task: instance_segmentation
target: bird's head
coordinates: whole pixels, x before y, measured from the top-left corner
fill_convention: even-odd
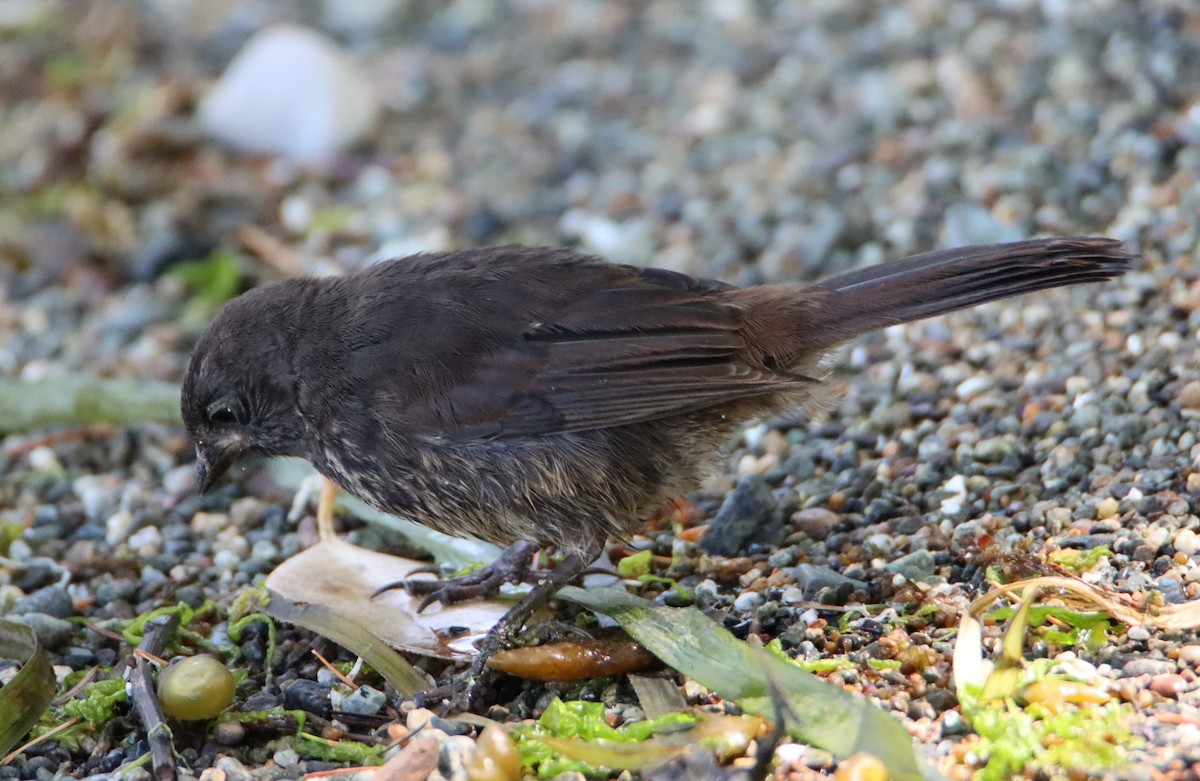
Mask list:
[[[302,455],[303,423],[298,410],[293,349],[299,326],[294,314],[303,279],[253,290],[229,303],[201,337],[193,354],[182,389],[181,415],[197,452],[197,477],[200,490],[207,491],[236,461],[249,456]]]

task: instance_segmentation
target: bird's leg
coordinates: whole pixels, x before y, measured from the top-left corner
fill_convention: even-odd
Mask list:
[[[537,551],[537,546],[533,542],[521,541],[506,549],[495,562],[475,572],[459,577],[444,579],[406,579],[392,582],[380,587],[374,594],[402,587],[414,596],[426,596],[418,606],[418,613],[437,601],[447,605],[471,599],[481,599],[493,596],[504,583],[521,583],[532,582],[537,576],[531,569],[532,558]]]
[[[497,622],[478,646],[478,652],[471,666],[465,673],[449,683],[418,696],[417,703],[422,706],[446,698],[456,699],[465,710],[471,710],[486,687],[487,660],[495,653],[511,643],[514,637],[534,613],[549,602],[558,590],[568,584],[583,572],[590,560],[577,553],[568,554],[555,568],[538,574],[533,588]]]
[[[473,675],[481,672],[488,658],[503,647],[510,644],[516,635],[535,612],[547,604],[558,590],[572,581],[582,573],[588,563],[580,554],[573,553],[566,556],[557,566],[541,575],[530,591],[497,622],[479,646],[479,653],[470,671]]]
[[[338,486],[327,478],[322,477],[322,486],[317,507],[316,518],[319,536],[322,541],[332,540],[336,538],[333,522],[333,512]]]

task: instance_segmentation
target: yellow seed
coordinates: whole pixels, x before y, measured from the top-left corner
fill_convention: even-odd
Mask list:
[[[172,664],[160,672],[158,678],[158,697],[164,712],[172,718],[187,721],[210,719],[219,715],[232,704],[235,694],[236,682],[226,666],[211,656],[197,655]]]

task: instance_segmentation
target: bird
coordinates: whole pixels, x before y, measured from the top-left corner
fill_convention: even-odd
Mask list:
[[[824,408],[838,389],[824,377],[835,348],[863,333],[1043,289],[1113,279],[1126,271],[1137,256],[1117,240],[1095,237],[1065,237],[939,250],[850,271],[809,284],[782,282],[742,287],[668,270],[621,265],[566,248],[504,246],[429,253],[389,260],[338,277],[294,278],[252,289],[228,303],[197,342],[182,386],[181,414],[196,448],[198,487],[207,491],[233,463],[248,457],[299,456],[334,483],[374,507],[452,535],[477,537],[509,548],[493,566],[455,580],[410,579],[403,585],[430,601],[449,603],[494,592],[504,582],[527,580],[536,585],[489,633],[480,656],[502,647],[538,607],[600,555],[607,540],[627,538],[671,501],[697,485],[728,438],[748,420],[791,410]],[[541,547],[555,548],[562,557],[551,570],[530,570],[529,559]]]

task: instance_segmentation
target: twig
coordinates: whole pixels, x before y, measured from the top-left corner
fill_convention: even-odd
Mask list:
[[[168,383],[128,379],[103,379],[94,377],[73,376],[37,381],[0,380],[0,433],[17,433],[36,430],[54,425],[72,425],[157,423],[180,425],[179,386]]]
[[[150,747],[153,777],[159,781],[173,781],[177,779],[172,736],[153,688],[150,669],[151,665],[145,654],[157,656],[178,628],[179,616],[171,613],[146,623],[142,640],[138,647],[144,654],[135,654],[135,667],[131,675],[132,697],[135,710],[145,730]]]
[[[35,745],[47,740],[78,723],[79,718],[73,718],[52,728],[39,736],[28,741],[0,759],[0,766],[6,765],[19,755]]]
[[[238,229],[237,236],[243,247],[286,277],[295,277],[304,275],[306,270],[301,256],[286,244],[256,225],[248,224]]]
[[[105,423],[91,425],[66,429],[33,436],[9,445],[5,447],[4,454],[10,459],[20,458],[41,447],[51,447],[94,438],[102,438],[109,437],[118,430],[115,426]]]

